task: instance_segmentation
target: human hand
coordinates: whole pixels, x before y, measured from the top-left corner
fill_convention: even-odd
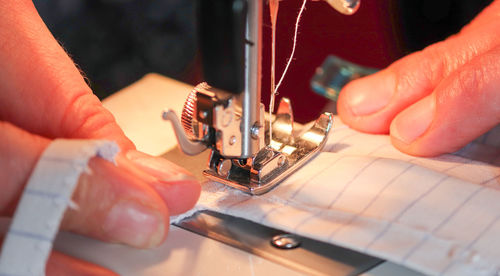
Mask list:
[[[341,119],[348,125],[361,131],[372,133],[390,133],[393,145],[405,153],[421,156],[432,156],[456,151],[500,123],[500,36],[500,1],[495,1],[488,7],[458,34],[401,59],[380,72],[348,84],[339,95],[338,110]]]
[[[12,215],[26,182],[38,159],[51,140],[57,138],[96,138],[116,141],[122,150],[117,159],[117,166],[98,158],[92,159],[89,164],[93,174],[82,174],[73,198],[80,210],[68,210],[60,228],[83,234],[106,241],[122,243],[141,248],[157,246],[165,239],[169,226],[169,216],[185,212],[194,205],[200,194],[200,185],[187,171],[161,158],[154,157],[138,152],[116,123],[113,117],[92,93],[74,64],[43,23],[30,0],[0,1],[0,109],[0,190],[0,216]],[[63,257],[55,260],[68,260]]]

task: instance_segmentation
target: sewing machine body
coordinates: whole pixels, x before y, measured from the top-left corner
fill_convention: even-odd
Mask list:
[[[322,114],[310,128],[299,132],[294,129],[293,114],[290,100],[286,99],[281,100],[274,122],[266,124],[264,107],[261,102],[262,30],[263,9],[264,1],[228,0],[218,2],[198,0],[200,27],[200,46],[204,61],[205,80],[209,83],[202,83],[195,87],[185,102],[181,117],[182,130],[179,126],[178,120],[172,111],[166,110],[163,114],[163,119],[172,121],[180,147],[187,155],[197,155],[208,147],[211,151],[207,168],[204,173],[207,178],[227,185],[251,194],[262,194],[269,191],[315,155],[324,145],[332,126],[333,116],[329,113]]]

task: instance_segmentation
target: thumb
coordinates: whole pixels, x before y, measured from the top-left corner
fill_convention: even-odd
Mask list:
[[[388,133],[391,122],[398,113],[417,101],[431,94],[441,81],[449,76],[473,59],[500,44],[500,38],[497,34],[498,25],[490,25],[478,28],[473,32],[465,32],[451,37],[446,40],[430,46],[423,50],[410,55],[399,60],[387,68],[373,75],[349,83],[340,94],[338,102],[338,111],[341,118],[348,125],[358,130],[373,133]]]
[[[456,151],[471,141],[485,133],[500,123],[500,94],[497,89],[500,85],[500,46],[475,58],[458,70],[443,80],[436,88],[432,94],[424,98],[397,115],[390,127],[390,132],[393,144],[402,151],[413,155],[432,156]]]
[[[143,248],[155,246],[161,243],[164,239],[168,230],[169,214],[165,201],[158,194],[144,179],[136,174],[99,158],[93,158],[89,163],[92,174],[85,173],[81,175],[78,185],[72,198],[78,205],[80,209],[67,211],[61,227],[70,230],[106,241],[117,242]],[[48,139],[28,133],[8,123],[0,122],[0,174],[2,181],[0,185],[0,215],[10,215],[18,202],[27,180],[40,156],[49,143]]]

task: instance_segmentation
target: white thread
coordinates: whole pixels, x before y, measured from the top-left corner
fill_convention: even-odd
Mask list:
[[[292,60],[295,53],[297,40],[298,30],[300,20],[305,9],[305,7],[307,0],[304,0],[300,10],[296,21],[295,30],[293,41],[293,45],[291,54],[284,71],[276,87],[275,92],[276,94],[287,72]]]
[[[307,1],[308,0],[304,0],[297,17],[296,21],[294,34],[293,41],[292,51],[288,60],[285,68],[279,81],[277,85],[275,86],[274,91],[271,91],[271,97],[269,111],[269,133],[270,143],[272,140],[272,118],[271,116],[274,110],[275,97],[277,94],[279,88],[286,74],[293,59],[295,53],[297,40],[299,23],[306,5]],[[271,79],[275,79],[272,76]],[[273,86],[275,84],[272,84],[272,88]]]

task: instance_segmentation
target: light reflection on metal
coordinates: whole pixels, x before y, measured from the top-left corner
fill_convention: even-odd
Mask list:
[[[291,155],[296,149],[297,151],[297,148],[292,146],[286,145],[288,146],[283,147],[282,152],[288,155]]]
[[[276,127],[273,123],[273,134],[275,130],[285,133],[290,133],[291,136],[292,129],[291,125],[285,124],[277,124]]]
[[[283,143],[278,142],[274,140],[272,140],[269,145],[272,149],[277,150],[278,150],[282,147]]]
[[[162,117],[163,119],[171,122],[180,148],[185,154],[190,155],[196,155],[204,151],[207,147],[203,143],[199,142],[193,141],[187,136],[183,130],[183,127],[179,121],[177,116],[173,110],[168,109],[162,112]]]
[[[320,133],[315,133],[311,131],[304,133],[302,136],[303,139],[309,141],[309,142],[317,144],[321,142],[324,138],[322,134]]]
[[[351,15],[355,13],[359,8],[360,4],[360,0],[326,0],[331,6],[341,13],[347,15]]]
[[[293,130],[293,124],[294,120],[293,116],[293,112],[289,98],[282,98],[278,107],[275,118],[274,122],[272,123],[273,139],[284,144],[293,143],[293,138],[292,134]]]

